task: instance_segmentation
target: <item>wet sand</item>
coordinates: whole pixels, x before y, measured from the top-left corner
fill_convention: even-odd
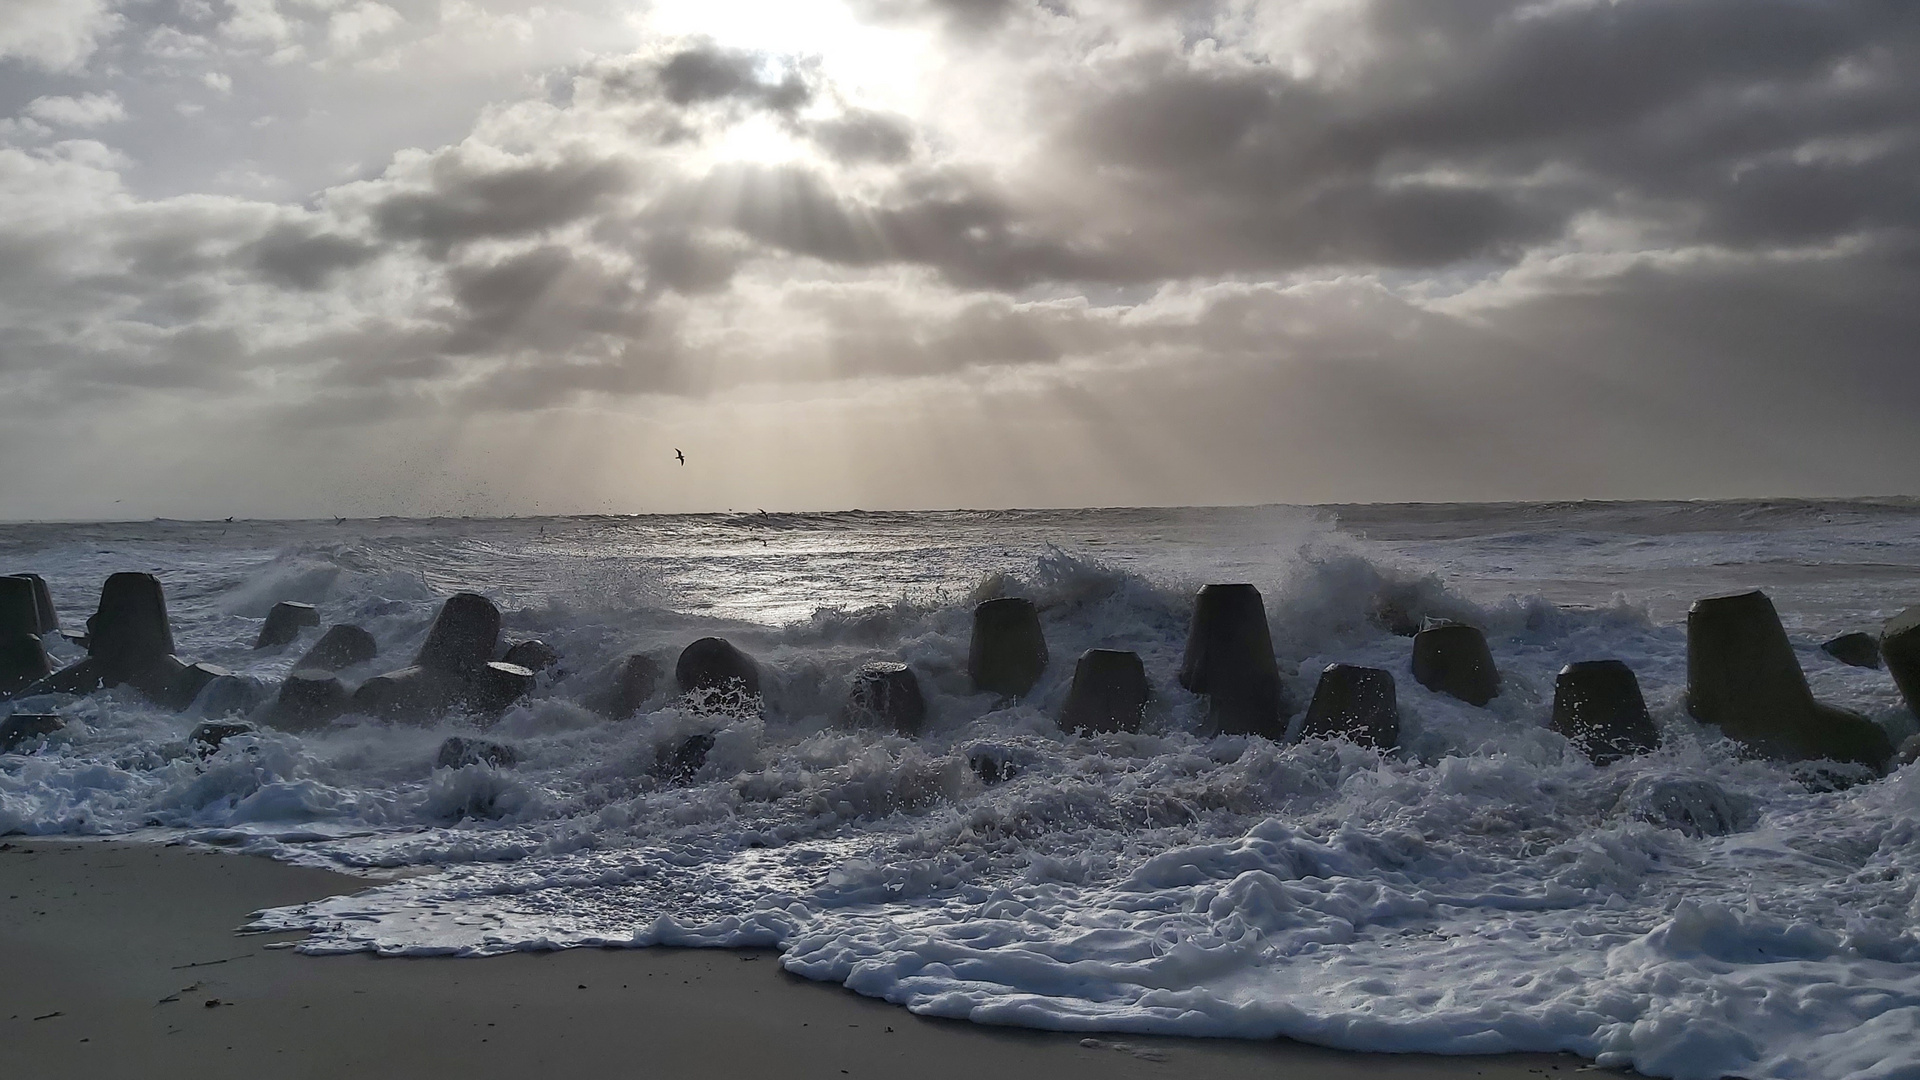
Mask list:
[[[1132,1077],[1441,1080],[1539,1080],[1588,1068],[1570,1056],[1520,1055],[1469,1058],[1354,1054],[1293,1043],[1058,1034],[922,1019],[897,1007],[786,974],[771,952],[657,949],[518,954],[477,960],[308,957],[272,945],[290,936],[236,934],[250,911],[363,889],[362,879],[181,846],[10,838],[0,844],[0,1077],[174,1078],[503,1077],[713,1077],[1111,1080]]]

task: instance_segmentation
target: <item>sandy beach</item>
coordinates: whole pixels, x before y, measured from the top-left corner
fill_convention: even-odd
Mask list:
[[[891,1005],[786,974],[770,952],[650,949],[518,954],[481,960],[306,957],[281,947],[287,936],[235,934],[251,910],[359,890],[363,880],[219,852],[135,843],[51,841],[15,837],[0,851],[0,1074],[9,1077],[253,1077],[594,1075],[785,1077],[1253,1077],[1540,1077],[1584,1069],[1578,1058],[1531,1055],[1473,1058],[1351,1054],[1298,1044],[1055,1034],[923,1019]]]

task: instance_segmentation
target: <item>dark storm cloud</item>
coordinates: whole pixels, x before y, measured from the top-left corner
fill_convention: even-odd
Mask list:
[[[631,187],[635,176],[629,163],[617,158],[577,155],[549,161],[517,162],[502,166],[449,153],[434,161],[426,188],[401,191],[385,196],[371,212],[375,225],[386,239],[419,240],[437,257],[444,258],[450,249],[472,240],[530,235],[572,222],[602,210],[613,197]]]
[[[1221,497],[1272,497],[1272,462],[1320,454],[1351,475],[1404,477],[1440,498],[1582,483],[1613,468],[1639,477],[1835,489],[1912,486],[1897,463],[1920,454],[1906,410],[1920,392],[1920,29],[1914,0],[1362,0],[1317,5],[1161,0],[861,0],[854,8],[927,45],[924,113],[912,88],[868,98],[833,77],[832,57],[782,56],[697,39],[629,40],[516,61],[566,91],[516,100],[517,74],[496,72],[434,106],[439,126],[411,127],[372,103],[420,51],[459,20],[454,7],[402,3],[405,25],[334,42],[335,5],[261,6],[169,1],[128,7],[127,25],[55,77],[44,59],[0,64],[0,413],[14,419],[107,403],[160,416],[185,401],[259,408],[309,426],[535,411],[670,394],[690,413],[753,385],[804,403],[806,382],[911,380],[884,393],[939,415],[953,387],[1035,395],[1060,417],[1126,417],[1252,470]],[[112,94],[128,121],[74,130],[34,119],[33,101]],[[521,15],[524,5],[492,0],[460,30]],[[296,147],[304,172],[278,187],[271,173]],[[306,141],[316,130],[374,130],[361,141]],[[420,93],[444,87],[439,66],[422,64]],[[598,4],[620,26],[631,5]]]
[[[1001,27],[1019,11],[1036,7],[1030,0],[853,0],[852,7],[866,18],[882,22],[931,19],[963,37],[972,36]],[[1061,10],[1066,5],[1048,3],[1040,6],[1053,10]]]
[[[1106,255],[1039,232],[1007,195],[986,178],[952,170],[906,176],[881,199],[841,194],[821,171],[802,165],[761,166],[738,164],[720,168],[656,201],[648,216],[667,222],[693,220],[712,227],[734,229],[756,242],[783,252],[849,266],[872,267],[894,263],[931,266],[957,285],[1015,288],[1040,280],[1107,277]]]
[[[1054,129],[1056,183],[1081,182],[1113,216],[1154,238],[1156,273],[1215,273],[1317,264],[1425,266],[1516,255],[1589,211],[1614,212],[1626,198],[1662,203],[1679,238],[1762,244],[1835,235],[1863,227],[1910,227],[1916,216],[1912,171],[1903,160],[1819,153],[1818,139],[1892,140],[1910,146],[1920,105],[1920,5],[1887,0],[1681,0],[1537,5],[1485,0],[1457,5],[1375,0],[1354,28],[1357,66],[1299,75],[1265,62],[1146,53],[1106,71],[1102,88],[1088,95],[1069,72],[1052,77],[1068,110]]]
[[[458,265],[449,269],[449,285],[463,313],[442,349],[449,353],[501,352],[530,346],[563,352],[589,345],[597,335],[629,335],[643,330],[646,314],[642,295],[629,278],[561,245],[546,245],[490,263]]]
[[[674,54],[659,68],[657,78],[667,100],[679,105],[730,99],[750,103],[779,113],[791,113],[812,100],[812,90],[796,71],[788,71],[768,79],[769,57],[748,51],[723,48],[707,43]]]
[[[808,126],[808,134],[831,158],[846,164],[864,163],[897,164],[907,161],[913,154],[914,130],[909,120],[902,116],[868,110],[855,109],[833,118],[816,122]]]
[[[904,310],[889,296],[828,290],[790,298],[788,308],[819,318],[828,330],[823,346],[827,377],[890,377],[945,374],[970,368],[1051,364],[1070,356],[1093,356],[1128,342],[1111,314],[1094,312],[1081,303],[1017,304],[1002,297],[980,297],[951,312],[935,313]]]
[[[336,272],[360,266],[378,255],[378,247],[352,238],[318,231],[311,227],[291,224],[273,226],[266,234],[243,249],[246,260],[264,279],[287,288],[309,290],[321,289]]]
[[[739,265],[741,254],[737,248],[695,235],[689,229],[669,227],[656,228],[641,243],[650,284],[691,295],[717,292],[727,286]]]

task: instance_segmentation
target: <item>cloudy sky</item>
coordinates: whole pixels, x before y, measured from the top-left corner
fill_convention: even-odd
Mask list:
[[[1905,0],[4,0],[0,10],[0,518],[280,516],[1920,493],[1920,3]]]

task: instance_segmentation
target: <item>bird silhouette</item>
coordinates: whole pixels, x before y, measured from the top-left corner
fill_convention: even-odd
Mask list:
[[[676,447],[676,457],[681,465],[685,465],[686,461],[683,453]]]

